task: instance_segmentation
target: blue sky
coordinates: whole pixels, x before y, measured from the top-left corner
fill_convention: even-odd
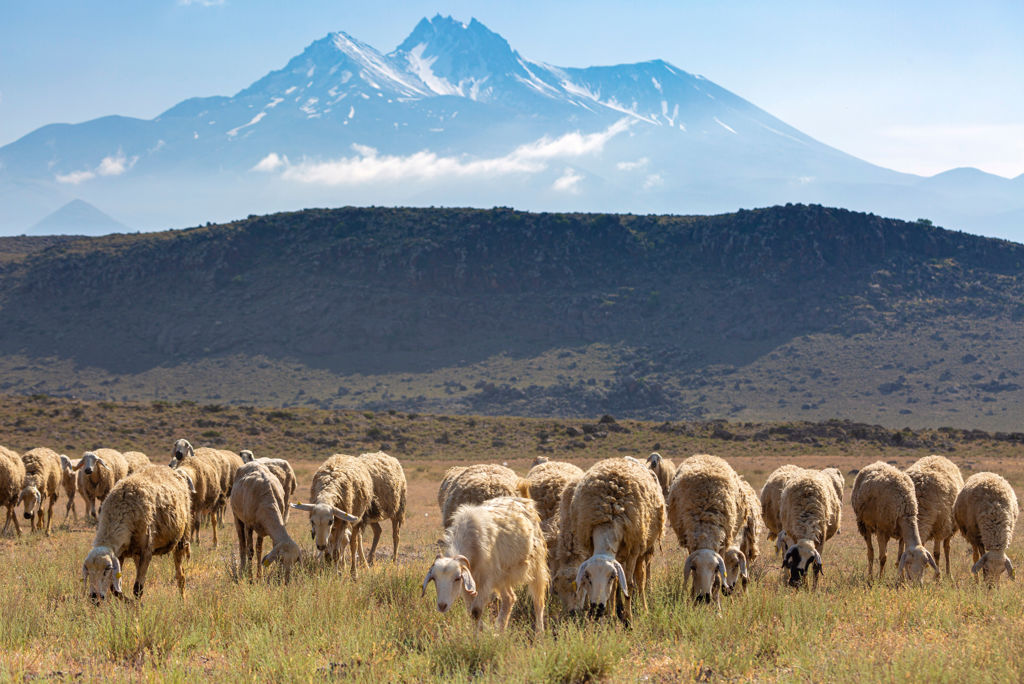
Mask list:
[[[692,1],[630,3],[599,0],[580,2],[407,0],[398,2],[239,0],[34,0],[28,2],[5,1],[0,26],[0,146],[48,122],[77,122],[112,113],[150,119],[186,97],[234,93],[302,51],[309,43],[332,30],[343,30],[383,51],[391,51],[422,17],[440,12],[466,21],[475,16],[529,59],[567,66],[611,64],[660,58],[717,82],[819,140],[869,161],[898,170],[928,175],[959,166],[973,166],[1011,178],[1024,172],[1024,3],[987,1],[816,2]]]

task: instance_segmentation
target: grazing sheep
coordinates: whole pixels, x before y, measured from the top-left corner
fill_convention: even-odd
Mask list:
[[[285,577],[285,583],[289,583],[291,567],[301,558],[301,550],[289,535],[284,524],[285,501],[283,488],[279,479],[264,465],[258,462],[250,462],[243,465],[236,473],[230,498],[230,504],[238,537],[241,573],[252,572],[249,566],[255,552],[257,563],[256,576],[260,576],[262,566],[266,566],[275,561],[280,561]],[[264,536],[270,536],[274,544],[272,550],[260,561]],[[256,538],[254,547],[253,534]]]
[[[201,448],[195,451],[187,440],[179,439],[174,445],[170,467],[187,475],[193,483],[191,506],[193,521],[190,538],[198,545],[200,541],[200,531],[202,516],[207,515],[213,516],[223,495],[220,461],[211,455],[212,449]],[[212,526],[213,548],[218,546],[217,525],[215,521]]]
[[[734,588],[739,580],[745,590],[748,582],[748,564],[753,562],[759,556],[758,539],[761,533],[762,522],[761,505],[758,495],[747,481],[740,478],[740,491],[742,498],[742,506],[741,525],[729,547],[722,554],[727,570],[727,585]]]
[[[44,447],[37,447],[21,455],[25,468],[25,477],[24,484],[18,499],[24,506],[24,517],[31,521],[31,531],[45,528],[45,535],[51,534],[53,507],[58,497],[61,484],[61,464],[60,457],[54,450]],[[42,519],[44,515],[42,508],[45,500],[49,501],[45,515],[45,526]]]
[[[361,454],[359,458],[365,462],[373,481],[373,496],[369,507],[363,518],[363,525],[368,524],[372,530],[373,538],[369,553],[368,564],[372,566],[382,531],[380,521],[391,520],[393,543],[392,562],[397,561],[400,532],[405,520],[407,484],[403,468],[398,460],[383,452]]]
[[[781,519],[780,503],[782,491],[792,476],[804,472],[804,468],[790,464],[779,467],[769,475],[760,492],[760,500],[763,520],[767,533],[767,540],[777,539],[783,529]],[[779,550],[778,545],[775,550]]]
[[[290,501],[297,487],[297,478],[291,465],[287,460],[280,458],[255,458],[251,450],[242,450],[238,453],[243,463],[258,462],[267,467],[279,480],[283,488],[285,505],[284,517],[286,523],[290,513]]]
[[[123,455],[114,449],[101,448],[94,451],[85,452],[75,468],[78,472],[77,487],[86,504],[86,512],[88,517],[97,518],[96,501],[101,506],[108,493],[116,483],[127,475],[128,467]]]
[[[373,481],[365,461],[349,455],[336,454],[326,459],[314,474],[310,492],[313,504],[291,504],[292,508],[310,513],[311,535],[321,556],[334,563],[339,560],[345,545],[349,546],[351,557],[351,574],[355,576],[357,555],[361,555],[361,538],[353,524],[361,521],[369,508],[373,497]]]
[[[74,471],[80,459],[72,460],[62,453],[60,456],[61,464],[61,486],[67,496],[66,511],[64,521],[65,523],[70,515],[72,515],[77,523],[77,511],[74,505],[74,500],[77,489],[76,484],[76,474]]]
[[[731,592],[724,560],[720,554],[725,551],[745,522],[745,511],[739,476],[727,462],[716,456],[700,454],[688,458],[678,466],[668,497],[668,516],[680,544],[689,554],[684,564],[684,584],[692,578],[691,595],[696,602],[721,604],[719,594]],[[738,550],[737,562],[743,553]]]
[[[153,556],[173,553],[178,592],[183,596],[185,578],[182,566],[190,551],[188,536],[192,516],[190,505],[190,482],[183,472],[176,472],[160,466],[149,466],[117,483],[109,493],[101,509],[93,547],[86,557],[82,567],[83,579],[90,597],[97,604],[112,591],[116,597],[122,595],[122,566],[126,558],[133,558],[137,569],[133,592],[137,598],[141,598],[149,565]]]
[[[438,508],[443,511],[445,501],[455,481],[467,468],[466,466],[453,466],[446,470],[438,489],[437,500]]]
[[[976,578],[980,569],[988,583],[998,582],[1000,574],[1005,570],[1011,579],[1015,578],[1013,565],[1005,553],[1012,541],[1016,519],[1019,514],[1019,506],[1014,490],[1004,478],[997,474],[989,472],[981,472],[973,475],[966,481],[954,504],[954,517],[957,528],[972,547],[974,564],[971,569]]]
[[[127,474],[129,475],[140,471],[144,468],[153,465],[147,455],[142,452],[136,451],[127,451],[122,454],[127,466]]]
[[[492,498],[504,496],[518,496],[529,499],[529,483],[524,479],[519,477],[509,468],[494,464],[479,464],[470,466],[455,474],[452,468],[446,474],[446,480],[442,482],[441,488],[447,495],[441,500],[441,490],[439,490],[439,501],[441,501],[442,523],[444,527],[448,527],[456,509],[463,504],[477,504]],[[449,473],[455,476],[448,481]]]
[[[559,522],[555,548],[549,548],[549,572],[552,591],[566,609],[572,611],[576,611],[576,571],[586,557],[581,555],[578,545],[574,545],[571,526],[563,523],[569,520],[573,497],[575,492],[575,484],[564,489],[560,502],[557,517]]]
[[[242,459],[232,451],[202,447],[194,449],[186,439],[178,439],[172,451],[172,458],[169,464],[172,469],[184,460],[190,458],[198,458],[206,461],[215,467],[218,473],[220,495],[212,510],[202,512],[209,513],[211,517],[211,524],[215,527],[223,524],[223,518],[235,473],[243,463]],[[216,533],[214,533],[214,546],[216,546]]]
[[[664,458],[657,452],[652,452],[647,459],[647,464],[654,473],[662,489],[663,495],[667,497],[676,469],[674,463],[669,459]]]
[[[576,607],[583,608],[589,604],[599,618],[613,604],[619,618],[628,625],[632,619],[632,595],[639,595],[643,606],[647,608],[646,591],[651,560],[663,534],[665,519],[665,502],[658,483],[644,463],[624,458],[610,458],[598,462],[589,469],[575,486],[567,519],[562,520],[563,527],[570,530],[572,546],[577,557],[588,557],[579,567],[576,574]]]
[[[906,550],[899,557],[898,575],[920,583],[925,567],[930,565],[938,575],[939,571],[933,556],[922,546],[918,526],[918,506],[913,482],[909,476],[891,465],[878,461],[863,468],[857,475],[854,483],[851,500],[859,531],[867,543],[868,577],[871,578],[874,554],[871,538],[872,532],[876,536],[879,547],[879,564],[878,577],[882,576],[886,559],[886,547],[890,538],[897,538],[906,544]]]
[[[824,543],[838,532],[841,522],[841,502],[837,493],[834,478],[820,471],[804,470],[790,475],[779,499],[782,528],[790,544],[784,555],[782,567],[790,571],[789,585],[796,588],[802,585],[809,570],[813,567],[813,588],[817,587],[819,576],[824,574],[821,553],[824,549]]]
[[[550,461],[546,459],[541,463],[533,466],[525,477],[529,484],[530,497],[534,500],[550,555],[553,555],[556,549],[560,526],[559,508],[565,489],[573,487],[583,477],[584,471],[577,466],[566,462]]]
[[[7,527],[12,521],[17,535],[22,536],[16,513],[16,508],[20,494],[24,486],[25,476],[25,467],[20,455],[16,452],[6,447],[0,446],[0,505],[6,506],[7,512],[3,532],[6,532]]]
[[[545,598],[548,584],[547,551],[539,518],[533,500],[515,497],[499,497],[477,504],[466,504],[457,509],[442,541],[442,553],[435,558],[423,582],[421,595],[425,595],[427,585],[433,580],[437,594],[437,609],[443,613],[450,609],[460,596],[464,596],[478,630],[488,604],[496,594],[501,605],[497,617],[499,629],[506,630],[515,598],[515,588],[528,583],[534,607],[534,629],[538,634],[544,630]]]
[[[905,471],[913,482],[918,505],[918,527],[923,544],[934,539],[933,554],[936,563],[940,560],[942,553],[940,546],[945,550],[946,577],[951,577],[950,566],[950,547],[952,538],[956,532],[956,524],[953,517],[953,510],[956,499],[964,484],[959,468],[944,456],[933,455],[921,458]]]
[[[838,498],[841,504],[844,500],[845,479],[844,477],[839,469],[834,467],[822,468],[822,474],[829,478],[835,489]]]

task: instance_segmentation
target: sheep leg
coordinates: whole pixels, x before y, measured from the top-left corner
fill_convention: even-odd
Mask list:
[[[498,624],[501,631],[506,631],[509,622],[512,609],[516,601],[516,597],[514,591],[510,588],[505,588],[500,594],[500,607],[499,611]]]
[[[185,578],[183,568],[183,563],[189,554],[189,544],[186,540],[178,544],[173,552],[173,556],[175,568],[175,576],[180,595],[183,599]]]
[[[943,542],[943,546],[945,557],[945,565],[947,578],[951,578],[950,565],[950,550],[952,537],[947,537]],[[939,559],[938,550],[938,544],[936,541],[936,552],[935,554],[937,563]]]
[[[217,529],[218,529],[215,518],[216,516],[215,511],[211,520],[211,525],[213,540],[213,548],[216,549],[218,545],[218,538]]]
[[[392,562],[397,562],[398,550],[400,538],[401,523],[394,519],[392,519],[393,552]]]
[[[357,556],[362,556],[363,554],[361,539],[361,530],[353,530],[353,533],[349,542],[349,551],[351,558],[350,567],[350,571],[353,578],[356,577]],[[363,558],[364,564],[365,562],[365,558]]]
[[[864,532],[862,535],[866,543],[867,549],[867,572],[869,583],[872,578],[874,559],[874,549],[870,532]]]
[[[236,518],[235,521],[235,528],[238,540],[239,564],[239,576],[246,574],[248,562],[247,537],[244,524]]]
[[[264,536],[257,534],[256,535],[254,558],[254,562],[256,569],[256,574],[257,578],[262,577],[263,573],[262,557],[263,557],[262,551]]]
[[[56,503],[57,499],[57,495],[56,493],[51,496],[47,512],[47,516],[46,533],[48,537],[51,533],[52,529],[52,525],[53,509]]]
[[[371,522],[370,525],[373,537],[370,550],[367,557],[368,565],[372,566],[374,562],[375,554],[382,532],[382,528],[379,522]]]
[[[534,613],[535,621],[534,628],[536,633],[540,633],[544,631],[544,618],[546,597],[548,585],[545,577],[541,576],[541,573],[535,573],[530,585],[531,596],[534,606]]]
[[[876,535],[879,548],[879,556],[878,563],[879,561],[878,577],[881,579],[887,559],[886,551],[889,538],[880,532],[879,531]]]
[[[13,524],[17,537],[21,538],[22,534],[19,522],[18,523],[16,508],[12,505],[8,507],[8,518]]]
[[[152,558],[152,550],[148,549],[143,551],[140,555],[135,558],[137,569],[136,577],[133,588],[133,594],[137,599],[141,599],[143,593],[146,575]]]

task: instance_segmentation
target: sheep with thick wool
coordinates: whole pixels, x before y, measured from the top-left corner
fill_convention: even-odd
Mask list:
[[[66,522],[69,516],[73,516],[74,520],[78,521],[77,512],[74,502],[75,496],[77,489],[75,468],[80,459],[73,460],[63,454],[60,455],[61,465],[61,487],[66,495],[66,509],[64,521]]]
[[[137,571],[132,593],[138,598],[142,597],[147,572],[153,556],[173,554],[178,592],[183,596],[185,580],[182,564],[189,556],[190,548],[188,538],[192,518],[191,507],[191,482],[184,471],[174,471],[162,466],[149,466],[117,483],[107,496],[101,509],[93,545],[83,564],[82,572],[87,591],[94,602],[102,601],[111,592],[116,596],[122,596],[121,579],[125,558],[133,558]]]
[[[381,522],[387,520],[391,522],[393,542],[392,562],[397,562],[401,528],[405,521],[407,492],[408,488],[403,468],[397,459],[383,452],[363,453],[359,458],[364,461],[370,473],[373,484],[373,496],[360,527],[369,524],[373,536],[368,556],[368,564],[373,565],[375,554],[382,532]]]
[[[191,540],[199,545],[201,524],[204,515],[213,518],[223,496],[221,460],[211,452],[215,450],[204,448],[194,449],[186,439],[178,439],[173,446],[170,467],[185,474],[192,481],[192,517]],[[218,533],[216,520],[212,526],[213,548],[218,546]]]
[[[647,608],[646,591],[651,560],[663,534],[665,521],[665,502],[660,487],[645,463],[625,458],[610,458],[598,462],[586,471],[574,488],[568,514],[561,524],[568,531],[571,549],[568,554],[586,558],[578,567],[575,579],[576,585],[575,608],[585,608],[589,605],[598,617],[614,605],[619,618],[628,625],[632,619],[632,596],[639,596],[643,607]]]
[[[349,455],[335,454],[324,461],[314,474],[310,492],[312,503],[292,503],[291,508],[309,513],[312,537],[320,556],[329,561],[338,562],[345,546],[349,546],[351,557],[351,574],[355,576],[357,556],[361,555],[361,538],[355,525],[361,521],[369,508],[373,497],[373,481],[365,461]]]
[[[297,488],[297,479],[293,467],[286,459],[266,457],[256,458],[251,450],[240,450],[239,455],[243,463],[258,462],[268,468],[272,474],[276,476],[281,484],[283,490],[285,503],[284,518],[287,523],[290,511],[290,501]]]
[[[126,451],[121,453],[127,465],[127,474],[129,475],[140,471],[148,466],[153,465],[148,457],[145,453],[137,451]]]
[[[813,587],[817,587],[819,576],[823,574],[822,553],[825,543],[838,532],[841,524],[841,511],[842,503],[837,493],[835,479],[822,471],[802,470],[801,472],[791,473],[782,490],[779,502],[782,528],[779,535],[785,534],[790,545],[784,554],[782,568],[790,570],[789,585],[795,587],[802,585],[809,570],[813,569]]]
[[[905,471],[914,483],[915,493],[918,505],[918,527],[922,543],[934,540],[933,555],[937,564],[944,550],[947,577],[951,577],[950,566],[950,547],[952,538],[956,532],[953,510],[956,499],[964,484],[959,468],[947,458],[935,454],[919,459]]]
[[[535,503],[549,551],[549,556],[553,556],[556,549],[561,520],[559,510],[563,494],[567,488],[573,487],[584,476],[584,471],[576,465],[567,462],[551,461],[546,459],[541,463],[534,465],[528,472],[525,479],[529,482],[530,497]]]
[[[278,561],[283,569],[286,583],[290,581],[291,568],[301,557],[301,549],[286,531],[284,517],[286,509],[284,490],[278,477],[265,465],[256,461],[246,463],[236,471],[229,502],[233,515],[239,543],[241,573],[250,572],[254,553],[256,557],[256,576],[260,576],[262,567]],[[274,546],[266,556],[262,556],[263,539],[267,536],[271,538]]]
[[[31,521],[31,530],[44,529],[47,536],[51,533],[52,526],[53,508],[59,495],[61,483],[61,456],[51,449],[44,447],[37,447],[26,452],[21,456],[25,467],[25,478],[23,487],[19,495],[19,500],[24,506],[24,517]],[[48,501],[47,510],[43,513],[43,504]]]
[[[6,507],[7,513],[3,530],[6,533],[7,526],[13,522],[14,528],[18,536],[22,536],[16,513],[16,508],[25,480],[25,467],[21,457],[18,453],[4,446],[0,446],[0,504]]]
[[[533,500],[517,497],[497,497],[478,504],[465,504],[457,509],[441,543],[442,551],[434,560],[423,582],[422,595],[430,582],[434,581],[437,594],[437,607],[440,612],[447,612],[460,596],[465,599],[478,629],[480,628],[488,605],[496,595],[499,600],[498,627],[505,631],[516,598],[515,589],[526,583],[529,587],[534,609],[534,628],[538,633],[543,631],[546,593],[548,584],[547,550],[539,518]]]
[[[886,560],[886,547],[890,538],[898,538],[907,548],[899,556],[898,575],[920,583],[926,567],[930,565],[938,576],[939,571],[933,555],[923,546],[918,526],[918,507],[913,480],[905,473],[885,462],[877,461],[859,470],[854,482],[851,500],[859,531],[867,544],[868,577],[871,579],[874,557],[871,535],[875,534],[879,547],[879,561],[878,578],[882,576]]]
[[[445,502],[456,480],[467,468],[467,466],[452,466],[447,469],[444,474],[437,493],[437,501],[438,509],[443,512]]]
[[[1012,540],[1016,521],[1019,514],[1018,500],[1012,486],[1000,475],[989,472],[981,472],[973,475],[967,479],[954,504],[954,518],[957,528],[972,547],[974,564],[971,569],[976,578],[980,570],[989,583],[998,582],[1001,573],[1005,570],[1011,579],[1015,578],[1013,564],[1005,554]]]
[[[758,539],[763,525],[760,500],[758,495],[749,483],[741,477],[740,482],[741,506],[740,525],[730,545],[722,554],[727,569],[727,585],[734,588],[739,581],[744,589],[748,582],[748,564],[753,562],[759,555]]]
[[[443,526],[448,528],[455,511],[460,505],[481,503],[492,498],[507,496],[518,496],[529,499],[529,483],[507,467],[495,464],[476,464],[468,467],[455,474],[451,468],[446,474],[446,480],[442,482],[438,497],[441,509]],[[441,499],[442,489],[445,495]],[[449,480],[449,474],[454,476]]]
[[[127,463],[122,453],[116,450],[107,448],[99,448],[92,451],[85,452],[74,468],[78,471],[77,482],[77,487],[86,505],[86,515],[95,519],[98,517],[96,509],[97,503],[101,506],[104,500],[114,485],[128,474],[128,468]]]
[[[689,554],[684,564],[684,584],[692,578],[691,595],[695,601],[720,605],[720,593],[730,593],[725,562],[721,554],[728,548],[745,521],[745,507],[741,490],[740,478],[733,468],[721,458],[699,453],[683,461],[677,468],[667,501],[668,517],[680,544]],[[737,562],[743,554],[738,550]]]
[[[662,457],[660,453],[656,452],[652,452],[647,459],[647,464],[654,473],[662,489],[663,495],[667,497],[671,483],[675,475],[676,468],[673,462],[669,459]]]
[[[205,447],[194,449],[186,439],[178,439],[172,451],[172,456],[169,466],[174,468],[185,459],[196,457],[206,461],[214,467],[218,474],[218,485],[220,493],[217,501],[211,510],[201,512],[210,514],[211,524],[214,528],[223,523],[223,519],[235,474],[237,470],[243,463],[241,457],[232,451]],[[216,546],[216,532],[214,532],[214,546]]]
[[[782,531],[781,512],[780,506],[781,494],[790,478],[797,474],[804,472],[804,468],[790,464],[779,467],[770,474],[761,489],[760,498],[763,522],[767,531],[767,539],[776,541],[776,554],[780,549],[779,536]]]

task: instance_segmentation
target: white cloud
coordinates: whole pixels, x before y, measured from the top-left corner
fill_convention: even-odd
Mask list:
[[[557,191],[575,194],[579,192],[579,184],[583,177],[572,168],[568,166],[561,176],[553,183],[552,188]]]
[[[463,156],[440,156],[426,149],[406,156],[382,155],[374,148],[356,144],[351,147],[356,155],[325,162],[303,161],[294,165],[272,152],[257,164],[254,170],[269,171],[281,169],[282,178],[305,183],[329,185],[349,185],[385,181],[417,180],[421,181],[455,177],[491,177],[519,173],[538,173],[547,169],[548,162],[557,158],[572,158],[601,152],[610,139],[629,128],[627,120],[621,120],[603,131],[591,134],[571,133],[555,138],[544,137],[516,148],[507,155],[492,158],[474,159]],[[567,182],[566,191],[574,184]]]
[[[658,173],[650,174],[644,179],[643,190],[649,190],[664,185],[664,178]]]
[[[626,161],[617,163],[617,168],[622,171],[634,171],[646,167],[650,160],[646,157],[643,157],[634,161]]]
[[[77,171],[67,174],[57,174],[55,177],[58,182],[61,183],[76,185],[88,180],[95,178],[96,174],[91,171]]]
[[[115,155],[105,156],[94,169],[81,170],[63,174],[55,174],[56,182],[75,185],[101,176],[116,176],[124,174],[127,170],[131,169],[139,158],[135,155],[129,159],[119,150]]]

